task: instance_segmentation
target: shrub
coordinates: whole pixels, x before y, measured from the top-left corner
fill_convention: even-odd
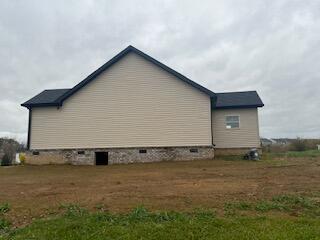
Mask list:
[[[313,150],[317,150],[318,149],[317,145],[320,145],[320,139],[308,139],[310,140],[306,140],[307,144],[307,149]]]
[[[290,146],[291,150],[294,151],[303,151],[307,150],[307,141],[303,139],[299,138],[298,138],[294,140],[293,140]]]
[[[23,164],[25,163],[26,157],[24,153],[20,153],[19,156],[20,163]]]
[[[10,166],[12,163],[12,156],[11,158],[8,154],[4,154],[4,155],[1,162],[1,166]]]
[[[283,145],[276,144],[272,145],[264,147],[263,151],[273,153],[284,153],[288,151],[289,149],[288,145]]]

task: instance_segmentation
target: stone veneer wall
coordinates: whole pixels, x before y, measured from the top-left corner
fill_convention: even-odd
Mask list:
[[[108,164],[121,164],[150,162],[171,161],[182,161],[206,159],[214,159],[214,148],[210,146],[197,146],[195,147],[172,147],[140,148],[121,148],[99,149],[87,149],[65,150],[39,150],[28,151],[26,155],[26,164],[33,164],[37,165],[48,164],[61,164],[84,165],[95,165],[95,152],[108,152]],[[146,153],[139,153],[140,149],[146,150]],[[197,150],[197,152],[190,152],[191,149]],[[33,152],[38,152],[40,155],[34,155]],[[82,151],[82,154],[78,153]]]
[[[248,152],[248,151],[253,148],[215,148],[215,155],[216,157],[220,156],[233,155],[243,155]],[[261,154],[262,154],[262,150],[261,148],[257,148],[258,152]]]

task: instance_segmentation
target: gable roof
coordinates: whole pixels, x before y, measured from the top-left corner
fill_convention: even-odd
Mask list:
[[[203,92],[211,97],[215,97],[215,93],[208,89],[200,85],[179,73],[148,55],[130,45],[115,56],[87,77],[82,81],[72,88],[66,91],[53,101],[49,103],[44,102],[40,104],[37,97],[38,95],[31,99],[21,105],[28,108],[32,107],[41,106],[62,106],[63,102],[64,101],[96,78],[98,76],[129,53],[134,52],[148,61],[151,62],[164,70],[197,89]],[[48,94],[55,96],[59,92],[52,92]],[[31,101],[35,99],[37,101]]]
[[[36,107],[53,106],[62,106],[63,102],[69,97],[85,86],[92,81],[98,76],[129,53],[134,52],[148,61],[151,62],[186,83],[203,92],[211,97],[212,104],[212,108],[220,109],[233,108],[243,108],[260,107],[264,106],[261,100],[256,91],[238,92],[215,93],[193,81],[172,69],[146,54],[132,46],[128,46],[127,48],[122,51],[83,80],[71,89],[55,89],[45,90],[22,104],[21,105],[28,108]]]
[[[217,100],[216,98],[216,103],[214,104],[214,108],[218,109],[239,108],[248,108],[263,107],[264,105],[257,92],[255,91],[248,91],[244,92],[236,92],[216,93]]]

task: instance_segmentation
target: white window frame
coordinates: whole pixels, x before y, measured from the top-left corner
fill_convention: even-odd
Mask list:
[[[231,130],[240,129],[240,125],[241,127],[240,122],[240,115],[238,114],[233,114],[231,115],[230,113],[229,115],[225,115],[225,120],[224,118],[225,122],[225,127],[227,130]],[[233,127],[228,128],[227,121],[227,117],[238,117],[238,121],[239,125],[238,123],[239,126],[237,127],[231,128]]]

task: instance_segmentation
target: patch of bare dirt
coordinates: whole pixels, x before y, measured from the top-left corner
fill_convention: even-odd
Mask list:
[[[6,168],[0,168],[0,203],[8,202],[12,207],[8,217],[17,225],[26,224],[36,217],[45,216],[58,212],[61,205],[71,203],[92,209],[99,205],[103,205],[105,209],[115,212],[125,212],[139,205],[143,205],[152,210],[179,210],[188,211],[198,207],[209,208],[221,208],[225,202],[240,201],[238,200],[255,201],[261,199],[267,199],[280,194],[301,194],[310,195],[316,192],[320,192],[320,158],[296,158],[294,159],[283,159],[255,162],[237,160],[233,161],[220,160],[184,162],[169,162],[142,164],[103,166],[21,166]]]

